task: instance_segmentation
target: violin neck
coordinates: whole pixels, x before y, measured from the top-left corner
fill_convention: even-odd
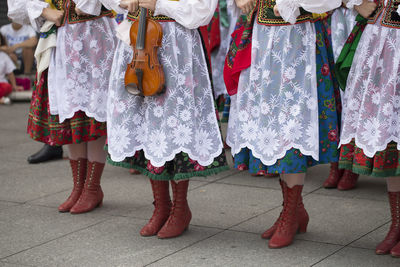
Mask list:
[[[141,7],[140,12],[139,25],[136,44],[136,49],[141,50],[143,50],[145,45],[146,27],[147,8],[145,8]]]

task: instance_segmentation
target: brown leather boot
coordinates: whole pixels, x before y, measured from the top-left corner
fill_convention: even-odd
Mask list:
[[[345,170],[343,175],[338,184],[337,187],[338,190],[350,190],[355,188],[356,187],[359,176],[359,175],[354,173],[349,170]]]
[[[385,238],[376,248],[376,254],[382,255],[383,254],[389,254],[396,245],[400,240],[400,192],[388,192],[392,221],[390,229]],[[393,253],[396,254],[397,250]]]
[[[300,200],[299,200],[297,212],[298,212],[299,230],[300,233],[305,233],[307,230],[307,228],[309,220],[309,216],[304,206],[302,196],[300,196]],[[277,220],[274,224],[273,226],[268,229],[262,234],[262,238],[265,239],[270,239],[275,232],[282,217],[282,210]],[[283,201],[282,205],[283,207],[286,200],[287,192],[287,187],[286,183],[279,179],[281,187],[283,196]]]
[[[156,235],[163,226],[168,219],[169,218],[172,204],[170,199],[169,190],[169,181],[157,181],[150,179],[151,184],[153,193],[154,201],[153,203],[155,207],[153,214],[151,218],[147,224],[141,229],[140,234],[143,236],[151,236]]]
[[[187,196],[189,181],[187,180],[176,183],[175,181],[171,181],[172,188],[173,192],[173,204],[170,215],[167,221],[158,233],[158,237],[162,239],[176,237],[182,234],[188,227],[191,220],[192,216],[187,200]]]
[[[88,212],[102,205],[104,195],[100,185],[100,181],[103,170],[105,165],[104,163],[92,162],[88,161],[87,174],[85,183],[83,191],[79,199],[75,205],[71,208],[70,213],[73,214],[78,214]]]
[[[323,187],[328,189],[335,188],[336,188],[340,180],[343,175],[344,171],[343,169],[339,169],[338,166],[339,165],[338,162],[331,162],[330,165],[330,172],[328,178],[324,181],[323,186]]]
[[[299,223],[297,208],[298,207],[303,185],[297,185],[292,188],[287,187],[287,195],[286,199],[282,213],[281,219],[278,224],[277,228],[275,232],[269,241],[269,248],[279,248],[284,247],[290,245],[293,241],[295,235],[300,228]]]
[[[74,160],[70,159],[70,163],[72,171],[73,181],[73,188],[71,193],[67,200],[58,207],[59,212],[69,212],[70,210],[75,204],[78,200],[83,190],[84,185],[86,177],[87,167],[87,159],[81,158],[77,160]]]

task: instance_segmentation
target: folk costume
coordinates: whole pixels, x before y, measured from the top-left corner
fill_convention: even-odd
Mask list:
[[[153,216],[140,232],[144,236],[158,235],[159,238],[168,238],[180,235],[189,226],[191,214],[187,201],[188,179],[194,176],[206,176],[226,170],[227,165],[215,110],[210,77],[207,65],[207,55],[203,45],[203,35],[198,31],[199,26],[208,24],[215,11],[217,0],[182,0],[178,1],[158,0],[154,14],[150,12],[151,18],[161,24],[163,31],[162,45],[159,50],[158,57],[163,67],[166,80],[166,92],[160,95],[146,97],[131,95],[125,90],[124,77],[127,64],[132,61],[133,53],[129,38],[129,30],[133,21],[141,14],[128,14],[126,20],[119,25],[118,34],[120,40],[117,46],[111,76],[108,104],[108,149],[111,164],[136,169],[149,177],[153,191],[155,208]],[[102,1],[107,6],[118,11],[119,0]],[[169,181],[172,187],[173,199],[171,203],[169,192]]]
[[[239,168],[244,164],[251,172],[280,173],[284,201],[283,211],[274,226],[265,232],[262,237],[270,240],[269,247],[276,248],[290,245],[297,230],[307,231],[308,217],[301,200],[302,183],[291,186],[286,182],[295,177],[301,180],[308,167],[320,162],[326,163],[337,160],[338,126],[336,107],[336,97],[339,93],[331,74],[333,59],[327,28],[326,19],[315,18],[310,12],[322,13],[338,7],[342,1],[311,1],[263,0],[258,2],[256,9],[251,16],[254,21],[253,25],[243,27],[239,25],[237,29],[245,29],[242,35],[243,42],[236,42],[238,49],[230,51],[227,57],[226,69],[232,64],[232,71],[225,72],[228,90],[231,94],[231,111],[229,121],[227,142],[235,156],[235,167]],[[251,45],[251,59],[250,66],[241,70],[239,78],[235,80],[235,65],[246,66],[246,62],[237,62],[232,57],[245,55]],[[272,8],[277,5],[282,18],[274,15]],[[251,40],[244,40],[243,36],[251,36]],[[233,79],[227,81],[230,74]],[[249,60],[243,56],[241,60]]]
[[[332,45],[335,61],[337,61],[342,50],[342,49],[356,24],[356,19],[357,13],[355,10],[344,7],[340,7],[334,11],[331,17],[331,29]],[[323,187],[329,189],[336,188],[339,190],[350,190],[356,187],[357,181],[360,176],[348,170],[339,169],[338,161],[330,162],[330,169],[329,174],[327,178],[323,183]],[[338,109],[338,113],[340,114],[342,109],[339,102]],[[341,89],[340,93],[341,97],[343,92]],[[349,1],[343,1],[345,3]]]
[[[107,116],[106,103],[110,71],[116,42],[115,31],[116,24],[112,17],[112,13],[104,8],[99,1],[77,0],[48,0],[44,1],[32,0],[18,3],[19,9],[11,9],[16,19],[30,22],[37,30],[41,32],[39,44],[35,54],[38,61],[38,73],[34,88],[28,122],[28,133],[33,139],[51,145],[69,145],[70,157],[74,186],[71,194],[65,203],[59,206],[59,212],[83,213],[89,211],[102,204],[103,194],[100,185],[100,180],[104,166],[106,155],[103,149],[106,137],[106,120]],[[64,11],[64,16],[60,27],[56,27],[53,23],[44,20],[41,15],[45,7]],[[79,16],[76,12],[75,7],[90,15]]]
[[[378,6],[376,11],[366,27],[360,39],[348,77],[344,99],[341,141],[340,167],[347,169],[359,174],[381,177],[387,177],[389,200],[392,217],[392,222],[389,232],[383,242],[376,247],[376,254],[390,254],[400,258],[400,187],[392,185],[399,182],[400,177],[400,125],[399,121],[400,101],[400,0],[381,0],[376,2]],[[361,5],[361,0],[349,1],[354,5]]]

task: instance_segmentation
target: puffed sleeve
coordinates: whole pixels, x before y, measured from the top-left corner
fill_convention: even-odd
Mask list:
[[[84,13],[96,16],[100,15],[102,3],[98,0],[73,0],[75,3],[77,8],[84,12]]]
[[[218,0],[182,0],[178,1],[164,0],[157,0],[155,11],[154,15],[164,15],[174,19],[176,22],[189,29],[194,29],[208,24],[210,21],[216,9],[217,3],[218,5]]]
[[[128,11],[120,7],[120,4],[121,0],[100,0],[100,1],[103,5],[105,7],[110,10],[114,10],[115,12],[119,14],[124,14]]]
[[[342,2],[341,0],[276,0],[276,4],[282,18],[286,21],[292,24],[295,24],[297,18],[300,14],[300,7],[304,9],[309,12],[316,13],[323,13],[337,8],[341,6]]]
[[[32,26],[36,31],[40,31],[41,26],[42,26],[45,21],[46,20],[40,16],[45,8],[49,7],[49,4],[45,2],[37,0],[31,0],[27,2],[26,3],[26,10],[29,17],[30,23]]]
[[[343,0],[343,1],[345,4],[347,8],[352,9],[355,7],[353,6],[357,6],[362,4],[363,0]]]

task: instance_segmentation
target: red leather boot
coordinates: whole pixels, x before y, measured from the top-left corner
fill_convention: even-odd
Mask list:
[[[344,171],[343,169],[339,169],[338,166],[339,165],[338,162],[331,162],[330,165],[330,172],[328,178],[324,181],[323,186],[323,187],[328,189],[335,188],[336,188],[339,182],[339,181],[343,175]]]
[[[155,207],[153,214],[151,218],[147,224],[141,229],[140,234],[143,236],[152,236],[156,235],[163,226],[168,219],[170,215],[171,207],[172,206],[169,193],[169,181],[157,181],[150,179],[151,184],[153,193],[154,201],[153,203]]]
[[[188,180],[176,183],[175,181],[171,181],[172,188],[173,194],[173,203],[170,215],[167,221],[158,233],[158,237],[162,239],[168,238],[172,238],[180,235],[187,229],[191,220],[192,216],[187,200],[187,193],[189,184]]]
[[[398,258],[400,258],[400,242],[398,242],[396,246],[392,248],[391,252],[390,250],[391,256]]]
[[[307,228],[309,220],[309,216],[304,206],[302,196],[300,196],[300,198],[297,209],[298,214],[299,228],[299,232],[304,234],[307,230]],[[280,215],[274,225],[268,229],[262,234],[262,238],[265,239],[270,239],[275,232],[282,217],[282,212],[284,211],[281,211]],[[286,200],[287,192],[287,187],[286,183],[279,179],[281,187],[283,196],[283,203],[282,205],[283,207]]]
[[[92,162],[88,161],[88,163],[86,179],[82,194],[76,204],[71,208],[70,213],[73,214],[78,214],[88,212],[102,205],[104,195],[100,185],[100,181],[103,170],[105,165],[104,163]]]
[[[381,255],[390,253],[391,251],[396,245],[400,240],[400,192],[388,192],[389,196],[389,200],[392,220],[391,226],[385,238],[376,248],[375,253]],[[397,248],[394,252],[394,254],[397,254]]]
[[[77,160],[74,160],[70,159],[70,163],[72,171],[73,181],[73,188],[71,193],[67,200],[58,207],[59,212],[69,212],[70,210],[75,204],[78,200],[83,190],[84,185],[86,177],[87,167],[87,159],[81,158]]]
[[[338,190],[350,190],[355,188],[359,177],[359,175],[352,172],[348,170],[345,170],[343,175],[338,184],[337,187]]]
[[[299,204],[300,199],[303,186],[301,185],[297,185],[292,188],[287,187],[287,196],[284,205],[281,217],[276,230],[269,241],[269,248],[279,248],[287,246],[291,244],[297,231],[299,230],[299,222],[297,208]]]

